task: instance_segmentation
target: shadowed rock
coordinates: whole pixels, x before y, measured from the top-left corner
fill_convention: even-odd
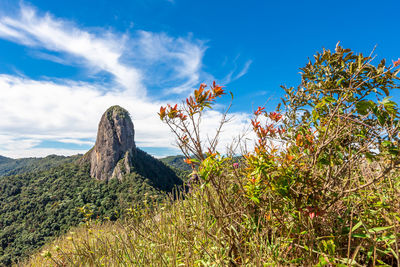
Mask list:
[[[132,121],[128,112],[119,106],[112,106],[104,113],[100,121],[95,145],[89,152],[84,155],[83,160],[90,162],[90,173],[91,177],[101,180],[108,180],[117,177],[118,179],[122,179],[123,175],[131,172],[131,166],[136,154],[136,149],[134,139],[134,127]]]

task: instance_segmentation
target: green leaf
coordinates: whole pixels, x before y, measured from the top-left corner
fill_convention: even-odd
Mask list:
[[[394,257],[395,257],[398,262],[399,259],[398,255],[390,246],[389,248],[389,249]]]
[[[383,141],[382,144],[384,147],[388,147],[392,145],[392,142],[385,140],[387,141]]]
[[[200,163],[200,161],[199,160],[195,158],[193,158],[189,159],[193,162]]]
[[[356,103],[356,108],[358,113],[362,115],[364,115],[368,114],[369,110],[369,109],[373,107],[375,103],[372,101],[363,100]]]
[[[373,253],[373,249],[375,249],[371,246],[367,254],[367,261],[366,259],[367,263],[371,258]]]
[[[389,100],[390,99],[393,97],[386,97],[379,103],[383,105],[387,112],[393,115],[395,115],[397,112],[397,103],[393,101]]]
[[[352,234],[352,237],[357,238],[363,238],[363,239],[367,238],[371,238],[371,235],[367,234]]]
[[[250,198],[251,200],[257,204],[261,203],[260,202],[260,201],[256,196],[255,198],[254,196]]]
[[[393,97],[392,96],[388,96],[386,97],[381,101],[380,100],[380,104],[385,105],[391,102],[393,103],[395,103],[389,100]]]
[[[322,99],[328,103],[331,103],[336,102],[336,99],[332,97],[328,96],[327,96]]]
[[[363,224],[362,221],[360,221],[355,225],[353,226],[352,231],[353,233],[355,231]]]
[[[337,86],[340,86],[342,82],[345,78],[341,78],[341,79],[337,81]]]
[[[387,230],[392,228],[395,226],[388,226],[384,227],[377,227],[367,230],[371,233],[375,233]]]
[[[327,260],[324,256],[321,255],[319,258],[319,261],[317,265],[314,266],[318,267],[316,266],[320,267],[328,265],[330,262],[328,261]]]

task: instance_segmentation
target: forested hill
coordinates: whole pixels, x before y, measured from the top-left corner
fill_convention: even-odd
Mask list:
[[[8,158],[0,155],[0,176],[14,175],[19,174],[31,172],[35,172],[49,169],[53,167],[59,166],[59,165],[72,162],[79,158],[82,155],[69,156],[71,157],[52,155],[42,158],[26,158],[16,159]]]
[[[62,164],[56,167],[40,171],[2,177],[0,183],[0,266],[8,265],[30,254],[60,234],[65,233],[72,226],[77,225],[85,220],[85,215],[91,214],[90,218],[94,220],[115,220],[123,214],[127,208],[140,204],[146,199],[161,199],[177,185],[181,185],[183,183],[168,166],[137,148],[136,158],[131,173],[125,175],[122,180],[115,179],[100,181],[90,177],[90,164],[81,164],[77,161]],[[70,161],[74,158],[64,158]]]

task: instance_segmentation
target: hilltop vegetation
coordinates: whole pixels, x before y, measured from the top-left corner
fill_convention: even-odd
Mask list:
[[[159,160],[166,164],[175,168],[178,169],[185,171],[191,171],[191,169],[189,165],[184,162],[185,158],[184,156],[169,156],[162,158]]]
[[[373,58],[352,52],[337,45],[335,51],[324,50],[319,53],[302,68],[302,81],[298,88],[283,88],[286,94],[275,112],[267,112],[262,106],[255,110],[252,125],[257,138],[254,149],[244,154],[241,162],[235,162],[231,156],[219,154],[212,138],[207,146],[199,141],[201,128],[196,122],[226,91],[215,83],[209,90],[203,85],[181,105],[161,107],[159,117],[171,127],[186,158],[185,162],[198,170],[193,176],[189,193],[176,201],[165,200],[154,210],[135,208],[125,221],[115,224],[103,224],[89,223],[46,247],[42,253],[31,258],[30,265],[87,265],[186,266],[267,266],[271,265],[328,266],[395,266],[399,264],[400,238],[400,174],[398,170],[400,163],[400,127],[398,104],[390,99],[391,90],[399,88],[397,75],[400,59],[388,67],[383,59],[377,66],[372,64]]]
[[[131,173],[125,176],[122,181],[115,179],[108,181],[99,181],[90,177],[88,164],[79,164],[78,157],[73,157],[74,161],[43,171],[33,172],[10,176],[4,176],[0,180],[0,265],[8,265],[21,259],[52,240],[58,235],[66,232],[71,227],[90,219],[98,221],[109,220],[113,221],[124,216],[126,210],[137,205],[142,205],[146,202],[156,202],[165,197],[165,193],[182,183],[173,171],[160,162],[141,150],[137,150],[137,157]],[[48,157],[39,162],[45,162],[53,157]]]
[[[190,175],[192,171],[190,166],[184,162],[185,158],[185,157],[180,155],[176,156],[169,156],[162,158],[159,160],[171,168],[182,181],[187,181],[190,177]]]

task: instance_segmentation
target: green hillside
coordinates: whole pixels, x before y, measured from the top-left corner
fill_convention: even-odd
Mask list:
[[[185,171],[191,171],[190,165],[186,164],[184,161],[185,157],[181,155],[176,155],[178,156],[168,156],[160,159],[160,161],[161,161],[166,164],[175,168]]]
[[[172,170],[143,151],[138,150],[133,172],[120,181],[113,179],[108,181],[98,181],[90,177],[88,164],[81,165],[76,161],[63,164],[47,170],[3,177],[0,182],[0,265],[9,265],[34,251],[60,234],[65,233],[70,227],[78,224],[89,218],[100,221],[107,220],[115,220],[122,216],[127,209],[142,203],[147,199],[153,201],[162,198],[177,185],[182,183]]]

